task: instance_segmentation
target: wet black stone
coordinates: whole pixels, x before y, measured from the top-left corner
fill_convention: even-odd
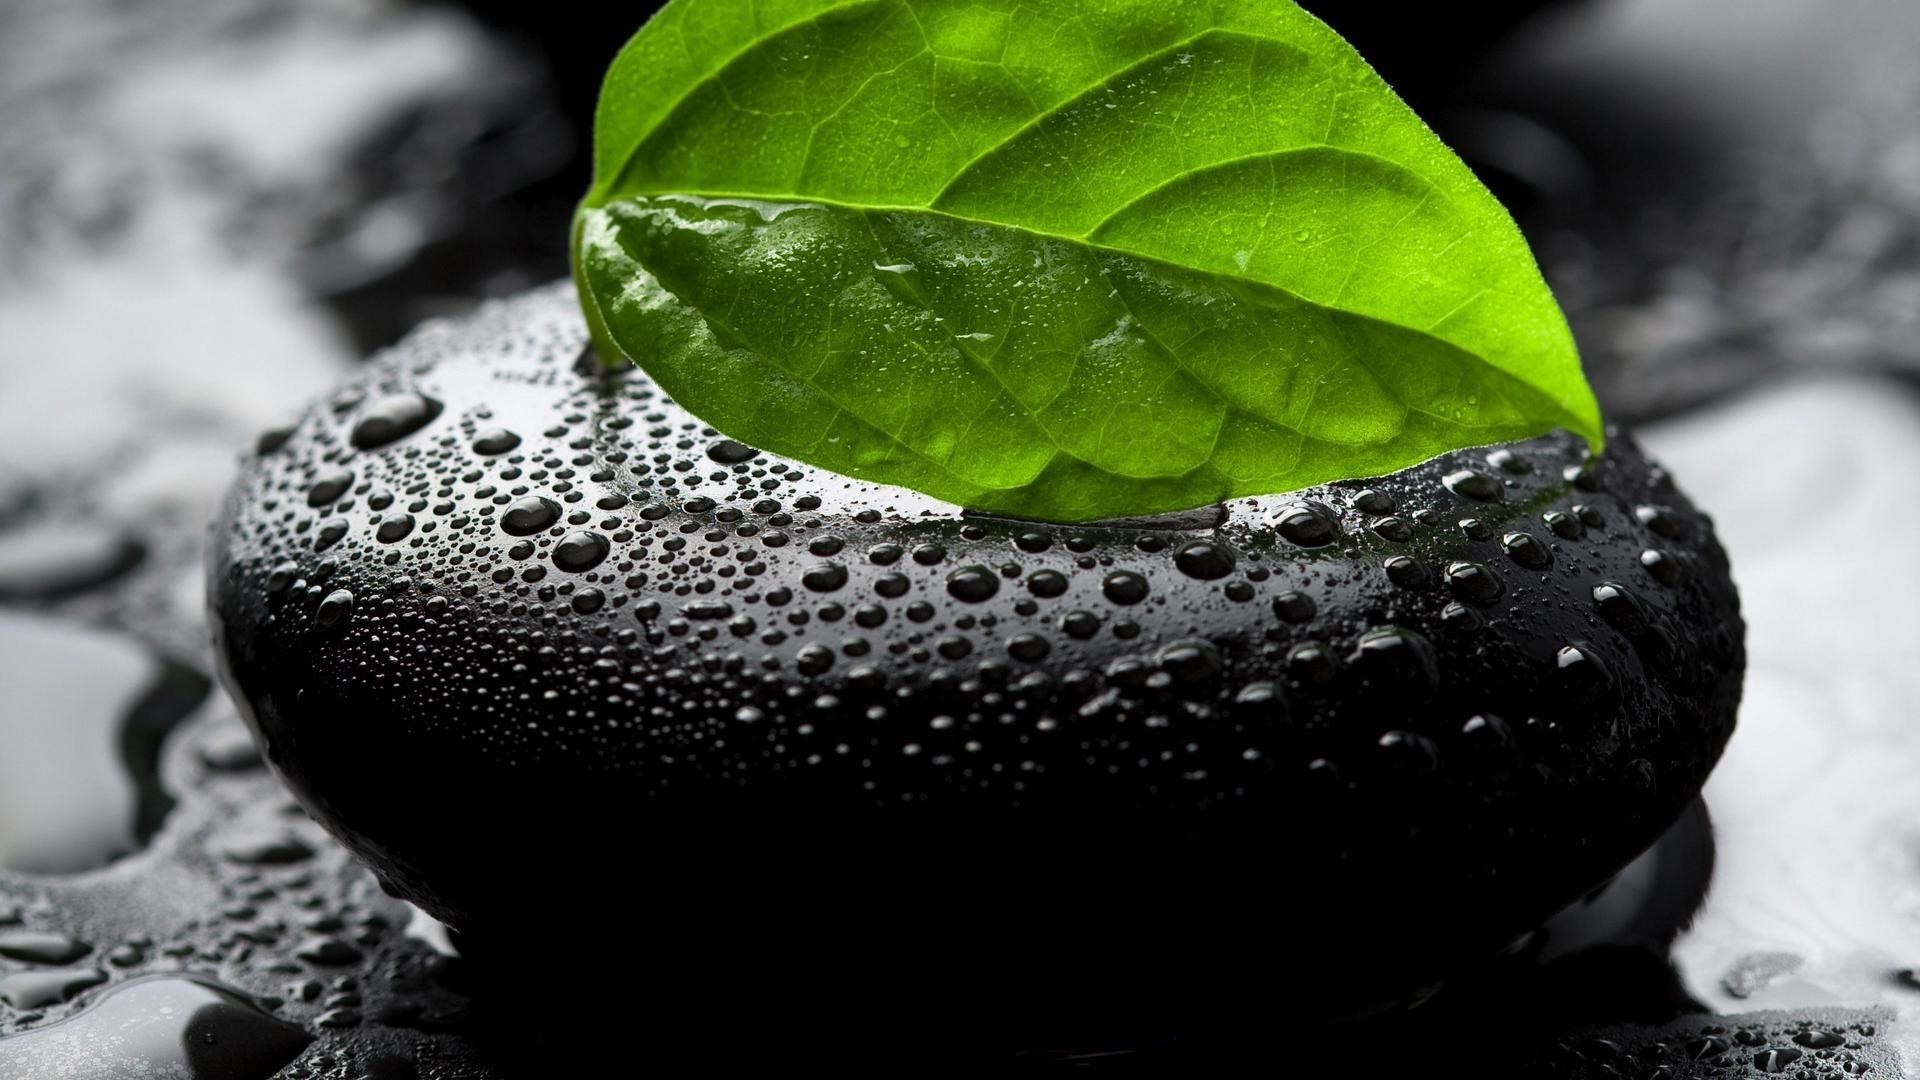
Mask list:
[[[1511,497],[1473,506],[1482,540],[1453,527],[1443,479],[1488,457],[1461,453],[1369,482],[1231,503],[1190,521],[1053,526],[952,513],[909,494],[826,474],[763,452],[746,461],[715,461],[715,436],[634,371],[579,374],[572,366],[584,339],[564,289],[484,309],[476,321],[376,357],[348,388],[366,397],[403,377],[456,414],[529,434],[506,462],[454,434],[352,458],[367,489],[419,522],[403,543],[380,545],[368,517],[325,554],[324,575],[310,547],[320,514],[297,506],[340,451],[356,413],[313,409],[278,451],[248,464],[216,533],[210,582],[230,679],[277,767],[312,814],[380,872],[384,885],[449,922],[476,956],[524,944],[529,925],[562,908],[570,924],[625,928],[590,939],[594,956],[644,952],[647,984],[692,1002],[755,996],[822,1009],[805,973],[837,972],[833,1008],[877,1031],[909,1015],[970,1031],[1028,1023],[1172,1031],[1205,1023],[1288,1023],[1400,1001],[1578,897],[1645,848],[1697,792],[1731,727],[1743,656],[1727,566],[1705,525],[1621,432],[1588,470],[1584,490],[1560,479],[1585,458],[1579,440],[1554,434],[1512,448],[1535,466]],[[1690,524],[1663,547],[1689,573],[1657,586],[1641,557],[1648,531],[1617,526],[1538,566],[1498,537],[1538,530],[1577,505],[1669,505]],[[1592,590],[1625,582],[1679,645],[1673,674],[1635,662]],[[1613,669],[1608,698],[1577,694],[1558,649],[1585,641]],[[568,571],[574,535],[604,538],[592,564]],[[302,1014],[358,1013],[323,987]],[[372,956],[350,923],[313,932]],[[1506,731],[1493,712],[1551,726],[1551,737]],[[267,879],[319,873],[319,864],[256,864]],[[1275,897],[1301,935],[1249,931],[1272,925]],[[444,499],[473,522],[460,529],[433,507]],[[1617,779],[1647,764],[1649,783],[1625,791]],[[1286,971],[1248,988],[1246,971]]]

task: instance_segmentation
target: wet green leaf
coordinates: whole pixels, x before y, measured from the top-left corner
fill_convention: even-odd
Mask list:
[[[632,40],[610,70],[597,117],[595,182],[575,221],[575,272],[599,348],[630,357],[681,403],[733,438],[853,476],[908,486],[975,509],[1060,520],[1140,515],[1394,470],[1449,450],[1569,428],[1599,443],[1601,422],[1564,321],[1512,220],[1466,168],[1332,31],[1285,0],[1083,0],[1034,5],[1007,0],[675,0]]]

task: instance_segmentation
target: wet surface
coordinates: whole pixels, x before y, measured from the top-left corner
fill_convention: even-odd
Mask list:
[[[299,1054],[313,1039],[302,1028],[270,1015],[240,993],[208,979],[158,976],[127,981],[70,1019],[0,1043],[0,1077],[85,1077],[89,1080],[147,1080],[158,1076],[174,1080],[267,1080]]]
[[[359,2],[28,0],[0,12],[0,476],[0,1059],[0,1076],[302,1077],[536,1077],[615,1034],[633,1052],[635,1019],[592,1008],[591,986],[500,976],[447,955],[438,929],[389,897],[298,811],[252,750],[230,705],[208,686],[199,545],[240,450],[416,322],[552,278],[564,268],[563,222],[579,176],[580,127],[554,110],[590,98],[593,68],[555,27],[526,13]],[[1707,792],[1714,843],[1696,828],[1505,962],[1464,978],[1412,1013],[1314,1037],[1211,1047],[1167,1044],[1023,1058],[1028,1070],[1180,1075],[1231,1062],[1297,1063],[1331,1076],[1446,1065],[1524,1076],[1896,1075],[1920,1059],[1920,848],[1912,620],[1920,419],[1913,388],[1920,337],[1920,7],[1876,2],[1585,0],[1534,26],[1460,84],[1419,73],[1422,105],[1519,212],[1569,313],[1610,416],[1650,421],[1644,438],[1718,523],[1744,593],[1752,659],[1741,729]],[[553,927],[559,900],[529,935],[530,953],[591,950],[591,936]],[[209,1030],[228,1057],[195,1056],[187,1047]],[[412,421],[397,404],[374,440]]]

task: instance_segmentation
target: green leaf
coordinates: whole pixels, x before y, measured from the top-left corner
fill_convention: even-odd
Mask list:
[[[1332,31],[1286,0],[756,0],[673,0],[630,42],[609,71],[596,120],[596,179],[574,222],[575,273],[598,347],[630,357],[681,403],[730,437],[852,476],[903,485],[979,510],[1060,520],[1142,515],[1400,469],[1451,449],[1519,439],[1564,426],[1600,445],[1601,421],[1565,323],[1513,221],[1467,169]]]

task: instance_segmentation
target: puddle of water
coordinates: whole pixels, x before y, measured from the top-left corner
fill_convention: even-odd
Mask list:
[[[51,600],[89,589],[123,575],[140,562],[145,550],[139,542],[111,528],[92,523],[41,521],[0,532],[0,600]]]
[[[1748,623],[1749,675],[1738,729],[1705,794],[1716,815],[1719,862],[1708,902],[1674,952],[1691,991],[1716,1011],[1882,1004],[1906,1013],[1920,1004],[1920,996],[1894,975],[1920,958],[1920,735],[1911,704],[1920,698],[1913,602],[1920,593],[1920,566],[1912,547],[1920,522],[1920,403],[1900,384],[1859,379],[1788,386],[1650,430],[1645,440],[1714,519],[1733,560]],[[1920,1062],[1920,1030],[1905,1022],[1893,1034],[1908,1062]]]
[[[266,1080],[301,1053],[313,1038],[300,1028],[270,1015],[237,991],[204,978],[161,976],[131,981],[111,991],[86,1010],[66,1021],[0,1040],[0,1080],[47,1080],[58,1076],[94,1080]]]
[[[160,747],[167,733],[205,697],[211,685],[204,676],[158,659],[131,641],[49,618],[0,612],[0,745],[7,749],[0,757],[0,867],[31,873],[68,873],[97,867],[134,850],[157,830],[173,803],[158,781]]]

